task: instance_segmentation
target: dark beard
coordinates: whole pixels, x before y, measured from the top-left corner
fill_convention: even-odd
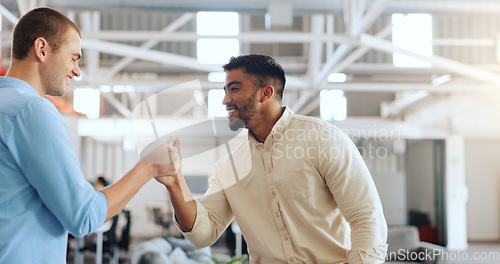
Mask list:
[[[241,128],[244,128],[246,124],[248,124],[251,120],[253,116],[257,114],[257,109],[254,103],[258,89],[255,89],[253,95],[248,100],[247,104],[242,107],[240,112],[238,107],[236,107],[236,111],[238,111],[240,115],[240,118],[229,118],[229,127],[232,131],[236,131]]]
[[[242,120],[238,118],[230,118],[229,121],[229,126],[230,130],[235,131],[239,130],[240,128],[244,128],[245,126],[245,122]]]

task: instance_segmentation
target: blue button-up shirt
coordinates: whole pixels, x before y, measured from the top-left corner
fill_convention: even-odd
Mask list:
[[[66,124],[57,109],[47,99],[43,98],[27,83],[18,79],[7,77],[0,77],[0,263],[66,263],[66,251],[68,231],[75,236],[82,236],[95,230],[103,224],[107,210],[107,201],[105,195],[97,191],[85,180],[80,170],[79,162],[74,153]]]

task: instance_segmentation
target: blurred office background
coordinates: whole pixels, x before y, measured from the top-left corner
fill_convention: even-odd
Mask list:
[[[181,136],[183,153],[188,153],[183,162],[183,170],[193,192],[202,195],[216,162],[246,136],[244,132],[235,136],[222,129],[211,129],[209,120],[227,116],[222,103],[224,74],[221,67],[232,56],[251,53],[267,54],[275,57],[288,74],[283,102],[296,113],[321,118],[339,127],[351,136],[365,159],[379,191],[389,227],[413,226],[417,228],[420,240],[445,247],[449,250],[466,250],[485,243],[498,251],[500,240],[500,79],[500,2],[492,0],[271,0],[264,1],[222,0],[141,0],[72,1],[66,0],[0,0],[2,68],[4,74],[9,62],[12,30],[19,16],[36,6],[44,5],[59,9],[81,28],[83,57],[81,62],[82,78],[72,80],[65,97],[49,98],[60,110],[66,121],[85,176],[91,183],[103,174],[113,184],[138,161],[140,152],[157,136],[177,135]],[[131,217],[131,248],[141,241],[177,233],[170,223],[171,211],[166,190],[153,180],[144,186],[126,207]],[[217,243],[223,249],[228,243]]]

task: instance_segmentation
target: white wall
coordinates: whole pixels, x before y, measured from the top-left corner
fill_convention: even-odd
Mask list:
[[[404,153],[398,153],[393,150],[393,141],[381,141],[367,140],[362,145],[362,150],[360,151],[376,185],[379,196],[381,200],[385,216],[388,226],[397,226],[406,225],[407,221],[406,177],[404,161]],[[373,151],[365,151],[370,149]]]
[[[469,197],[467,207],[468,237],[469,241],[498,241],[500,238],[500,219],[499,215],[500,183],[500,140],[466,140],[465,145],[466,173],[466,180],[469,191]]]

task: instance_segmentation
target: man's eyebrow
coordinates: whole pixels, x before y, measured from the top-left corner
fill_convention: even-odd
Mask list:
[[[225,86],[223,88],[224,90],[227,86],[228,88],[231,87],[232,85],[239,84],[243,84],[239,81],[233,81],[229,83]]]

